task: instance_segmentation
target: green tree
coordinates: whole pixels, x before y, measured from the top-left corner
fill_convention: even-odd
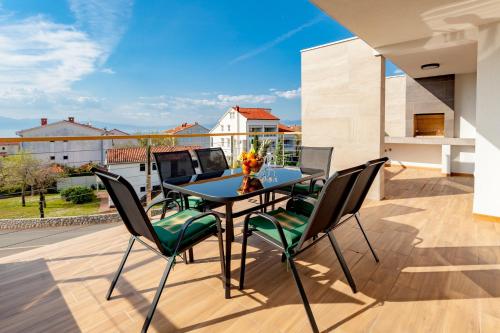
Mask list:
[[[44,219],[44,210],[46,206],[45,194],[47,193],[48,189],[55,185],[57,179],[64,175],[64,170],[56,165],[42,165],[35,171],[34,178],[34,184],[39,194],[39,203],[40,217]]]
[[[278,138],[277,145],[274,153],[275,155],[276,164],[279,165],[284,165],[283,153],[284,151],[284,136],[282,135],[281,134]]]
[[[4,157],[2,165],[3,183],[6,188],[21,188],[21,201],[23,208],[26,204],[25,198],[27,186],[33,186],[36,178],[36,172],[40,164],[39,160],[34,157],[29,152],[21,150],[17,154]]]

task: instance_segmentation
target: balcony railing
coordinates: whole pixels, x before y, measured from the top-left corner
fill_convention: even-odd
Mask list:
[[[234,133],[202,134],[150,134],[99,136],[65,136],[43,137],[0,138],[0,142],[18,143],[18,148],[12,148],[0,158],[0,219],[48,217],[94,214],[110,211],[107,195],[98,180],[89,171],[90,165],[98,165],[122,176],[129,181],[145,204],[161,190],[155,164],[148,153],[160,146],[167,146],[173,149],[193,149],[203,147],[219,147],[223,149],[231,167],[238,167],[238,156],[249,149],[256,137],[261,143],[265,140],[271,140],[268,152],[273,156],[275,165],[294,166],[298,164],[298,155],[301,138],[301,132],[236,132]],[[89,203],[70,203],[60,196],[63,190],[75,186],[91,188],[94,192],[95,198]],[[27,206],[22,206],[23,196]],[[82,198],[89,193],[81,193]]]

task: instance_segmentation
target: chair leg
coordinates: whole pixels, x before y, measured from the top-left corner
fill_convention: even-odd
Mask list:
[[[128,246],[125,252],[121,262],[115,275],[113,279],[109,289],[106,295],[106,300],[109,300],[119,277],[122,271],[129,254],[135,241],[135,239],[132,235],[129,240]]]
[[[316,322],[309,303],[305,292],[292,257],[288,257],[288,261],[297,287],[299,291],[302,301],[308,317],[313,332],[319,332]]]
[[[222,229],[219,225],[218,230],[217,236],[218,240],[219,252],[221,266],[222,282],[224,288],[225,267],[224,245],[223,240],[223,238]]]
[[[240,274],[239,286],[239,290],[243,290],[244,288],[245,269],[246,265],[246,253],[247,249],[248,229],[248,219],[246,218],[244,222],[243,234],[242,245],[241,257]]]
[[[171,269],[175,261],[175,256],[173,256],[169,258],[167,266],[165,270],[161,279],[155,295],[147,315],[141,331],[143,333],[147,332],[148,328],[150,324],[156,308],[161,295],[165,285],[167,279]]]
[[[376,262],[379,262],[379,259],[370,242],[362,226],[358,213],[357,213],[354,215],[359,227],[361,230],[366,241],[373,256]]]
[[[276,195],[274,191],[272,193],[272,200],[273,202],[276,198]],[[273,212],[275,209],[275,204],[272,204],[271,209]]]
[[[194,255],[193,248],[191,248],[188,250],[189,258],[189,263],[193,263],[194,261]]]
[[[182,256],[184,264],[188,265],[186,264],[190,263],[188,261],[188,257],[187,252],[183,252],[183,255]]]
[[[349,269],[340,249],[340,248],[335,238],[331,232],[328,232],[327,234],[336,255],[338,259],[344,274],[348,281],[353,293],[354,293],[358,292],[356,286]]]

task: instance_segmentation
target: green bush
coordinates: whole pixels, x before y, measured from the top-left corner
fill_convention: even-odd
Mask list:
[[[75,204],[79,204],[88,203],[94,201],[96,197],[93,190],[90,188],[82,186],[72,186],[61,191],[61,196],[65,201],[71,202]]]

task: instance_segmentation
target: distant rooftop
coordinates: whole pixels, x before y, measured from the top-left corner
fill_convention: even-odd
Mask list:
[[[279,120],[279,118],[271,114],[271,109],[269,108],[245,108],[238,106],[234,106],[232,109],[240,113],[241,115],[250,120]]]
[[[30,128],[21,130],[16,132],[17,135],[21,136],[25,133],[31,131],[59,124],[64,123],[77,126],[88,128],[99,132],[103,135],[129,135],[129,134],[116,128],[111,130],[103,129],[95,127],[90,124],[86,124],[77,122],[74,117],[68,117],[67,121],[66,119],[50,123],[48,122],[48,118],[40,118],[40,125]]]
[[[174,128],[170,129],[164,131],[164,133],[171,134],[175,134],[190,128],[197,125],[201,126],[203,126],[197,123],[199,122],[194,122],[196,123],[184,123]]]
[[[125,148],[112,148],[107,150],[107,155],[106,159],[108,164],[135,163],[146,163],[146,147],[127,147]],[[152,146],[151,149],[151,153],[164,152],[171,152],[189,150],[199,149],[199,146],[174,146],[176,147],[168,146]]]

